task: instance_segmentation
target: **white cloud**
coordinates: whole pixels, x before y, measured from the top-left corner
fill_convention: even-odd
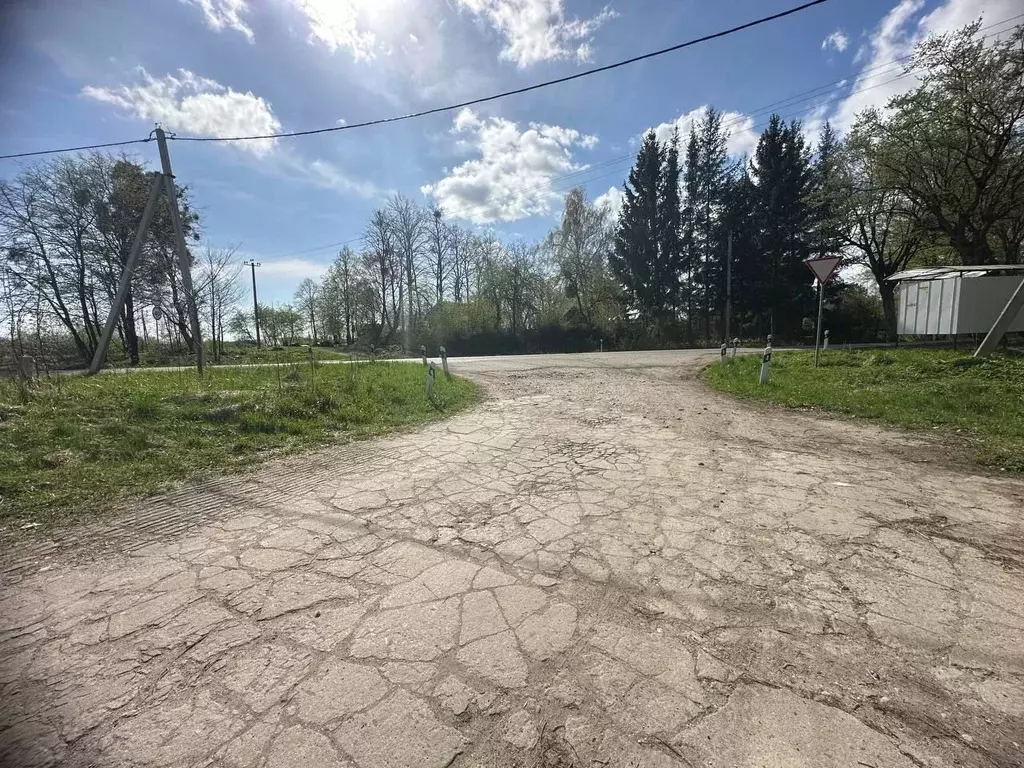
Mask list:
[[[581,62],[590,60],[592,54],[591,37],[600,26],[617,15],[609,7],[589,19],[566,19],[563,0],[456,0],[457,4],[490,24],[506,41],[500,55],[502,59],[513,61],[521,68],[543,61],[572,59]]]
[[[420,187],[423,193],[436,199],[439,205],[450,215],[480,224],[498,221],[511,221],[534,215],[549,213],[561,199],[561,193],[552,188],[551,181],[558,176],[586,169],[586,165],[573,162],[573,149],[592,147],[596,142],[596,137],[584,135],[573,129],[531,122],[523,131],[514,122],[501,118],[480,118],[472,110],[464,109],[454,118],[452,133],[479,157],[459,164],[438,182]]]
[[[356,61],[366,61],[374,58],[379,41],[373,32],[363,29],[361,23],[360,5],[350,0],[292,0],[294,6],[305,14],[310,30],[310,41],[322,43],[333,52],[340,48],[348,49]]]
[[[250,92],[238,92],[213,80],[201,77],[183,68],[176,74],[154,79],[144,68],[138,68],[141,82],[112,88],[88,86],[81,92],[87,97],[116,106],[142,120],[161,123],[167,130],[217,137],[280,132],[282,127],[268,102]],[[273,150],[275,139],[264,139],[237,143],[240,148],[261,156]]]
[[[242,20],[242,16],[247,10],[247,0],[181,0],[181,2],[197,6],[202,10],[207,26],[212,29],[219,32],[225,29],[233,29],[245,35],[251,42],[254,38],[254,34],[251,28]]]
[[[753,154],[760,136],[754,127],[754,118],[737,112],[723,112],[722,117],[722,128],[728,132],[727,149],[730,155],[739,156]],[[653,129],[660,143],[671,139],[673,128],[678,127],[681,142],[680,153],[685,152],[685,143],[692,126],[704,116],[708,109],[708,105],[703,105],[679,116],[673,121],[661,123]]]
[[[864,62],[864,68],[852,85],[850,96],[838,104],[831,119],[838,130],[843,133],[851,127],[858,113],[869,107],[882,107],[894,96],[912,89],[921,81],[914,75],[905,75],[904,65],[908,62],[897,60],[910,55],[915,45],[929,35],[950,32],[980,18],[984,26],[993,25],[1020,14],[1019,0],[947,0],[930,12],[918,17],[925,4],[925,0],[901,0],[882,20],[874,31],[868,44],[858,52],[856,60]],[[1008,26],[1004,24],[983,33],[989,36],[1005,34]]]
[[[140,67],[140,83],[109,88],[87,86],[82,92],[84,96],[113,105],[141,120],[160,123],[167,130],[203,136],[221,137],[282,132],[282,125],[268,102],[250,92],[242,93],[187,70],[179,70],[177,74],[156,79]],[[306,158],[292,149],[280,146],[275,138],[237,142],[226,142],[261,158],[260,170],[336,191],[371,198],[383,197],[387,192],[372,183],[352,177],[337,165],[327,160]]]
[[[849,38],[841,29],[837,29],[824,39],[821,46],[822,50],[826,50],[833,49],[838,52],[844,52],[849,44]]]
[[[603,207],[608,211],[611,221],[617,221],[624,202],[625,195],[621,187],[613,186],[594,200],[595,207]]]
[[[347,49],[356,61],[367,61],[373,59],[377,53],[384,49],[378,36],[370,27],[388,28],[392,23],[398,0],[285,0],[286,4],[302,15],[308,27],[310,44],[322,44],[333,53],[339,49]],[[180,0],[202,10],[207,26],[216,31],[231,29],[241,32],[251,41],[255,38],[252,29],[242,18],[250,11],[250,0]]]

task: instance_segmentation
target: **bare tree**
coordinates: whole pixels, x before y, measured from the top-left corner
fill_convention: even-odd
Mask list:
[[[219,362],[223,347],[225,318],[236,309],[242,297],[243,287],[239,279],[241,272],[241,265],[235,257],[239,246],[230,246],[226,248],[216,248],[208,243],[203,249],[194,283],[195,290],[199,298],[199,311],[210,319],[210,338],[213,344],[214,360]]]
[[[300,284],[294,296],[298,311],[302,312],[309,324],[313,345],[318,341],[316,319],[319,302],[319,294],[320,290],[316,283],[310,278],[305,278]]]
[[[377,209],[373,214],[364,234],[365,251],[362,258],[363,266],[374,289],[374,305],[379,317],[380,333],[377,342],[389,340],[397,325],[401,309],[397,295],[396,284],[400,284],[395,256],[393,232],[389,218],[384,210]]]
[[[439,305],[443,302],[445,285],[452,266],[449,259],[449,254],[451,250],[451,231],[443,219],[443,213],[439,207],[435,206],[431,209],[428,227],[428,238],[429,270],[434,282],[435,304]]]
[[[401,194],[397,194],[388,200],[388,216],[391,224],[396,257],[400,264],[406,308],[403,320],[406,332],[406,347],[410,345],[410,335],[413,327],[421,314],[419,286],[417,279],[417,264],[422,254],[426,238],[425,219],[426,215],[423,209]]]

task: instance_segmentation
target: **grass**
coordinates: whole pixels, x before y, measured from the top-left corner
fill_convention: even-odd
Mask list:
[[[813,352],[786,352],[774,354],[769,384],[758,385],[760,356],[739,357],[726,365],[712,364],[701,375],[716,389],[741,396],[796,407],[815,407],[911,429],[932,429],[947,433],[950,445],[963,447],[974,462],[988,467],[1024,473],[1024,356],[998,355],[976,362],[967,355],[947,350],[889,350],[831,351],[823,354],[821,367],[813,368]]]
[[[425,396],[425,370],[417,364],[380,362],[328,365],[253,366],[209,369],[201,382],[193,371],[142,371],[51,378],[29,389],[12,380],[0,380],[0,525],[44,524],[73,517],[83,517],[111,507],[115,501],[160,490],[175,481],[242,470],[270,456],[306,449],[334,441],[364,438],[450,415],[476,401],[476,388],[465,379],[439,377],[430,400]]]
[[[211,345],[206,345],[206,363],[212,365],[252,364],[271,363],[308,363],[310,347],[301,345],[281,347],[262,346],[258,348],[253,345],[230,342],[225,345],[219,360],[215,361]],[[140,354],[140,364],[144,367],[175,366],[193,364],[193,358],[185,351],[173,351],[166,345],[151,344]],[[350,355],[332,348],[331,347],[312,347],[317,361],[349,359]],[[111,358],[110,365],[119,368],[126,366],[126,361],[119,358]]]

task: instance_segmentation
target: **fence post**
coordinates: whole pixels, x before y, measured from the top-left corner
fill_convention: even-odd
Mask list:
[[[763,353],[759,377],[759,384],[765,385],[768,381],[771,363],[772,352],[771,341],[771,336],[769,336],[769,342]]]
[[[449,369],[446,351],[446,347],[442,346],[438,349],[440,349],[440,355],[443,369],[446,380],[451,380],[451,375]]]

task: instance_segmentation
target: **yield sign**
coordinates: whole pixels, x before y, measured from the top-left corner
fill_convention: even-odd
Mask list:
[[[830,281],[841,264],[842,258],[839,256],[826,256],[822,257],[814,257],[804,260],[804,264],[811,270],[817,279],[820,285],[825,285]]]

